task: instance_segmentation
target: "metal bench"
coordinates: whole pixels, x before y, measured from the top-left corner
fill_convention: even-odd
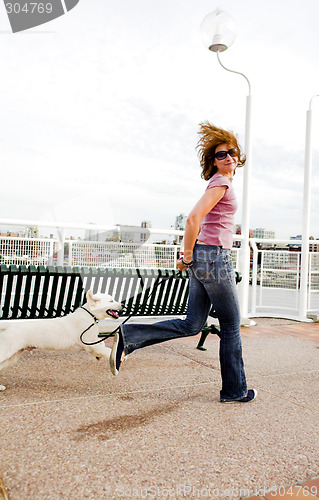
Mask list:
[[[188,273],[178,273],[172,269],[167,271],[148,269],[124,269],[64,267],[59,267],[0,265],[0,319],[9,319],[50,318],[64,316],[83,304],[87,290],[92,289],[93,293],[101,292],[110,294],[118,301],[124,303],[123,316],[131,314],[135,316],[142,316],[149,315],[154,316],[171,314],[176,315],[186,314],[187,308],[188,286]]]
[[[178,272],[174,270],[135,269],[83,268],[76,267],[12,266],[0,265],[0,320],[23,319],[50,318],[63,316],[73,311],[84,303],[87,290],[92,289],[93,293],[101,292],[110,294],[118,301],[123,303],[123,310],[119,323],[127,317],[132,315],[137,318],[143,317],[143,322],[146,317],[156,320],[161,316],[168,317],[185,316],[187,312],[188,289],[189,283],[187,272]],[[203,344],[209,333],[219,333],[218,329],[214,324],[204,328],[197,348],[204,350]],[[116,326],[111,319],[109,325],[111,331],[107,332],[102,324],[100,336],[106,338],[114,334]],[[237,282],[241,279],[237,272],[236,278]]]

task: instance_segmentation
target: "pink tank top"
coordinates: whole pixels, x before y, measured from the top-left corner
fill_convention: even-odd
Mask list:
[[[200,232],[197,239],[209,245],[213,245],[220,246],[227,249],[231,249],[233,242],[234,216],[237,209],[237,202],[231,181],[226,177],[218,173],[216,173],[209,181],[207,189],[210,189],[214,187],[227,186],[225,194],[222,198],[202,220]]]

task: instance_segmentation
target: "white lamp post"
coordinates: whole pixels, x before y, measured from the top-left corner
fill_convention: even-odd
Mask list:
[[[309,258],[310,217],[311,186],[312,156],[312,102],[315,97],[319,97],[319,95],[315,95],[310,99],[309,109],[307,112],[306,129],[305,152],[304,179],[303,210],[302,241],[301,270],[300,293],[300,298],[299,315],[301,320],[307,320],[308,284]]]
[[[216,53],[219,64],[226,70],[240,75],[244,77],[248,84],[248,94],[246,102],[245,141],[245,151],[247,159],[244,169],[243,190],[243,208],[241,230],[242,240],[239,263],[239,269],[243,277],[242,281],[239,285],[239,297],[242,320],[242,324],[249,324],[248,313],[249,282],[250,260],[249,233],[250,195],[251,160],[252,156],[251,125],[252,107],[251,85],[247,77],[242,73],[226,68],[220,61],[219,53],[228,49],[232,44],[236,35],[236,26],[231,16],[225,12],[218,9],[206,16],[202,22],[200,29],[202,41],[209,50]]]

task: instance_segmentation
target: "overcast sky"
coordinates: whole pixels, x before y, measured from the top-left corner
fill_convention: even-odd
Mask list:
[[[168,228],[174,224],[176,215],[189,212],[203,192],[206,184],[200,177],[199,162],[195,151],[199,122],[209,120],[216,125],[235,131],[244,148],[245,110],[248,87],[244,78],[226,71],[219,65],[216,56],[204,47],[200,38],[199,27],[204,17],[218,7],[232,15],[237,25],[237,37],[234,44],[220,56],[225,66],[245,73],[252,85],[253,105],[253,141],[250,228],[262,227],[275,230],[277,238],[301,234],[306,114],[311,96],[319,93],[319,2],[315,0],[222,0],[217,3],[206,0],[80,0],[79,4],[67,14],[45,25],[15,35],[11,31],[4,7],[0,4],[1,88],[1,187],[0,218],[34,219],[106,224],[139,224],[144,220],[151,220],[154,227]],[[313,156],[311,233],[319,239],[319,98],[313,100]],[[241,222],[243,172],[238,170],[234,180],[239,206],[235,223]]]

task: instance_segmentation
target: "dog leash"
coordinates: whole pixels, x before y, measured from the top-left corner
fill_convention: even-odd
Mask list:
[[[89,311],[82,306],[80,307],[90,314],[94,319],[94,323],[81,333],[80,338],[81,342],[85,345],[95,345],[102,342],[106,339],[114,335],[118,331],[119,331],[121,326],[131,319],[134,315],[133,313],[128,316],[125,320],[110,333],[109,333],[104,336],[99,340],[91,343],[88,343],[83,340],[83,335],[92,327],[100,321]],[[171,277],[161,278],[157,277],[152,291],[147,300],[146,305],[147,305],[149,301],[152,297],[157,288],[162,282],[167,280],[172,279],[172,275]],[[142,289],[144,286],[144,281],[138,269],[137,270],[137,274],[141,281]],[[143,304],[140,304],[139,308],[137,311],[136,315],[140,310]],[[177,274],[182,273],[179,270]]]
[[[85,333],[96,324],[98,324],[99,320],[88,310],[83,306],[81,306],[81,309],[85,310],[88,314],[92,316],[94,320],[94,323],[93,323],[81,333],[80,340],[86,345],[91,345],[89,344],[85,344],[87,343],[83,342],[82,337],[84,334]]]
[[[100,340],[90,343],[85,342],[83,339],[84,334],[91,328],[95,325],[99,323],[99,320],[89,311],[82,306],[80,307],[83,309],[91,315],[94,319],[94,323],[93,323],[81,333],[80,338],[81,342],[85,345],[95,345],[102,342],[107,338],[114,335],[124,323],[125,323],[134,315],[132,314],[121,323],[115,330],[101,338]]]

